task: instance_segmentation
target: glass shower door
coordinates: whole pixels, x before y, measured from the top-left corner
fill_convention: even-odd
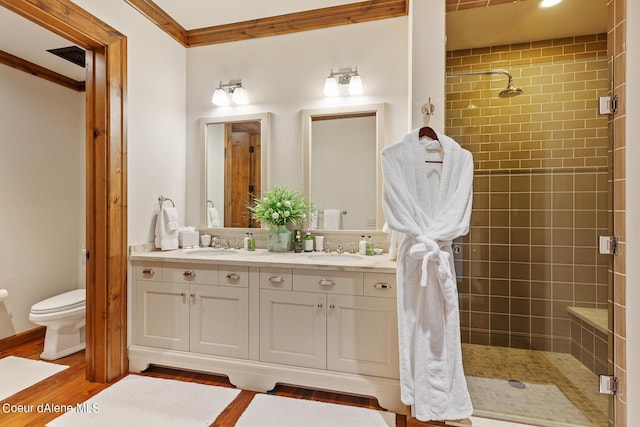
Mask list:
[[[599,236],[611,235],[611,142],[608,115],[598,114],[598,98],[608,94],[610,72],[606,52],[606,34],[595,35],[448,52],[447,74],[458,75],[479,70],[506,69],[513,78],[513,84],[523,89],[523,94],[506,99],[497,96],[507,83],[501,74],[447,78],[446,133],[473,153],[475,166],[474,203],[469,234],[456,243],[460,250],[455,259],[461,269],[459,288],[464,367],[476,415],[543,426],[606,426],[609,418],[609,397],[599,393],[599,375],[610,373],[609,312],[611,297],[611,256],[599,253]]]

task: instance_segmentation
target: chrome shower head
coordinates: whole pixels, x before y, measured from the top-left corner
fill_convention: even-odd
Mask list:
[[[513,97],[522,94],[523,90],[519,88],[513,86],[512,75],[505,70],[499,69],[501,70],[496,70],[477,72],[472,72],[456,74],[448,75],[445,77],[453,77],[474,76],[491,75],[502,74],[508,76],[508,83],[507,88],[499,92],[498,97],[503,98]]]
[[[513,86],[513,84],[511,76],[509,74],[509,78],[507,88],[499,92],[498,97],[503,98],[505,98],[517,96],[523,93],[522,89]]]

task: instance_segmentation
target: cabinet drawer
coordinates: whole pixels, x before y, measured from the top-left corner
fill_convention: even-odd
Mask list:
[[[147,262],[143,261],[141,262],[136,262],[134,269],[134,280],[163,281],[163,269],[161,263],[153,262]]]
[[[182,263],[173,263],[169,264],[164,264],[163,269],[164,282],[183,283],[207,284],[214,285],[218,284],[218,266],[216,265]]]
[[[282,268],[261,268],[259,276],[260,284],[260,288],[271,289],[292,290],[292,269]]]
[[[397,290],[396,285],[396,273],[368,273],[364,272],[364,296],[370,296],[392,298],[396,298],[396,294]]]
[[[363,272],[345,272],[327,271],[312,269],[295,269],[293,273],[293,290],[308,292],[320,292],[351,295],[363,295]]]
[[[249,275],[248,266],[242,266],[220,265],[219,268],[219,285],[226,285],[238,287],[248,287],[248,279]]]

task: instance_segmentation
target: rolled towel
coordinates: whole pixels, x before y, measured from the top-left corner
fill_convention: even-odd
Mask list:
[[[179,244],[178,235],[178,229],[177,212],[174,207],[162,207],[159,212],[157,217],[155,231],[155,247],[164,250],[169,250],[178,249]]]
[[[325,209],[323,217],[323,229],[332,229],[337,230],[342,228],[341,219],[341,211],[337,209]]]
[[[220,223],[219,214],[216,208],[214,207],[209,207],[208,210],[208,227],[220,227]]]

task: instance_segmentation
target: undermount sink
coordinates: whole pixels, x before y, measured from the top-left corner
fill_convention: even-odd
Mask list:
[[[238,252],[232,249],[218,248],[196,248],[194,249],[188,249],[184,250],[184,253],[190,255],[209,255],[213,256],[231,254]]]
[[[307,257],[311,259],[315,259],[320,261],[345,262],[357,262],[364,261],[368,260],[368,257],[357,254],[347,253],[341,253],[343,254],[336,253],[314,252],[308,254]]]

